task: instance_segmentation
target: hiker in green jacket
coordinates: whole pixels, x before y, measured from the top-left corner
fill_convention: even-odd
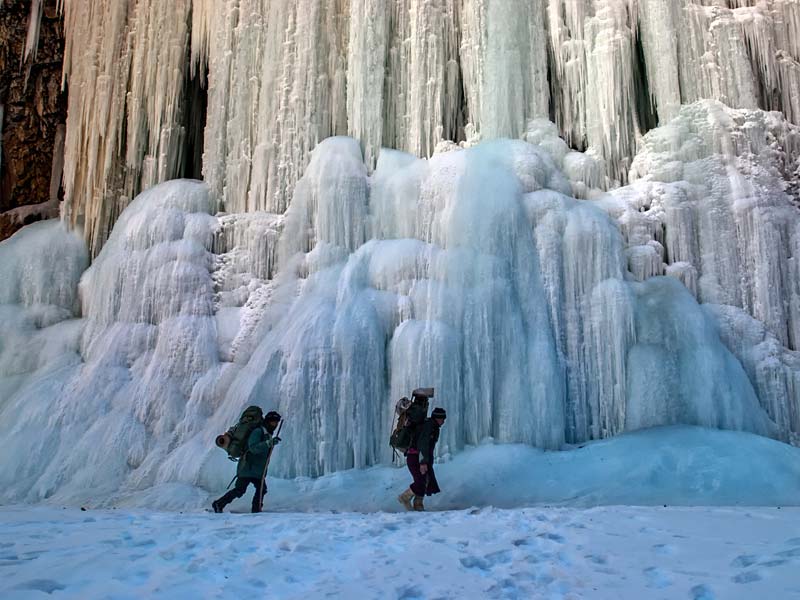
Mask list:
[[[281,441],[280,437],[273,435],[281,419],[280,415],[275,411],[271,411],[264,417],[262,425],[255,428],[250,434],[247,445],[247,450],[238,462],[235,487],[211,504],[214,512],[221,513],[226,505],[245,494],[249,484],[253,485],[255,489],[252,501],[252,513],[260,513],[263,505],[263,498],[266,493],[266,484],[265,479],[267,462],[269,458],[271,449]]]

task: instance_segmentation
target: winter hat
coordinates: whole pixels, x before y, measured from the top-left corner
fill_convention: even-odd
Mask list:
[[[278,412],[274,411],[269,411],[264,418],[265,423],[266,422],[271,421],[279,421],[281,420],[281,416]]]
[[[446,419],[446,412],[443,408],[439,407],[434,408],[434,409],[431,414],[431,418],[435,419],[439,418],[444,419]]]

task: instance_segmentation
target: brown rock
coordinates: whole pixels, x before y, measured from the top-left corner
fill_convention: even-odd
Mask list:
[[[54,149],[58,127],[66,122],[66,94],[61,91],[61,74],[64,48],[63,21],[57,9],[57,0],[45,0],[36,60],[22,62],[31,4],[30,0],[4,0],[0,16],[0,104],[3,108],[2,125],[2,155],[0,159],[0,240],[6,238],[23,225],[36,220],[57,216],[58,191],[53,198],[50,191]]]

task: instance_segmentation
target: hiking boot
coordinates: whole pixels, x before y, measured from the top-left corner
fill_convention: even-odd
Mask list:
[[[223,511],[224,505],[222,504],[217,500],[216,500],[212,502],[212,508],[215,513],[222,513]]]
[[[400,495],[398,497],[398,501],[404,506],[406,510],[410,511],[412,508],[411,500],[414,496],[413,491],[409,488]]]
[[[415,494],[413,502],[413,510],[416,511],[425,511],[423,502],[424,498],[421,496],[416,496]]]

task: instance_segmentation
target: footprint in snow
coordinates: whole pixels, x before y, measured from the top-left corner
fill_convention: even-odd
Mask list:
[[[422,593],[418,588],[414,586],[409,586],[407,585],[402,587],[397,590],[397,596],[398,600],[420,600],[424,599],[424,595]]]
[[[776,553],[776,556],[788,558],[795,558],[800,557],[800,547]]]
[[[693,586],[690,591],[690,596],[691,600],[715,600],[716,598],[712,591],[710,587],[704,584]]]
[[[504,550],[488,553],[485,557],[469,556],[459,559],[463,567],[470,569],[477,569],[483,571],[489,571],[496,565],[508,563],[511,561],[510,551]]]
[[[498,582],[487,590],[488,597],[493,598],[501,598],[505,600],[515,600],[522,597],[528,598],[528,595],[520,596],[521,592],[514,580],[509,577]]]
[[[606,565],[608,561],[606,557],[601,555],[588,554],[583,557],[597,565]]]
[[[653,566],[646,568],[643,572],[648,582],[648,587],[652,587],[660,589],[671,586],[673,581],[668,576],[666,572],[659,568]]]
[[[656,554],[663,555],[672,555],[675,551],[674,547],[668,544],[657,544],[652,547]]]
[[[563,536],[556,534],[548,532],[549,533],[541,533],[536,536],[538,537],[546,539],[559,543],[565,542]]]
[[[759,561],[760,557],[753,555],[738,555],[731,563],[731,567],[744,568],[749,567]]]
[[[758,571],[753,570],[743,572],[733,577],[732,579],[735,583],[742,584],[750,583],[762,580],[762,578]]]
[[[786,564],[787,560],[781,559],[774,559],[758,563],[759,568],[760,567],[773,568]]]
[[[490,553],[485,556],[485,559],[492,565],[507,563],[511,561],[511,553],[507,550],[501,550]]]
[[[65,586],[51,579],[34,579],[22,583],[15,587],[17,589],[34,590],[43,592],[47,594],[51,594],[56,591],[65,590]]]

